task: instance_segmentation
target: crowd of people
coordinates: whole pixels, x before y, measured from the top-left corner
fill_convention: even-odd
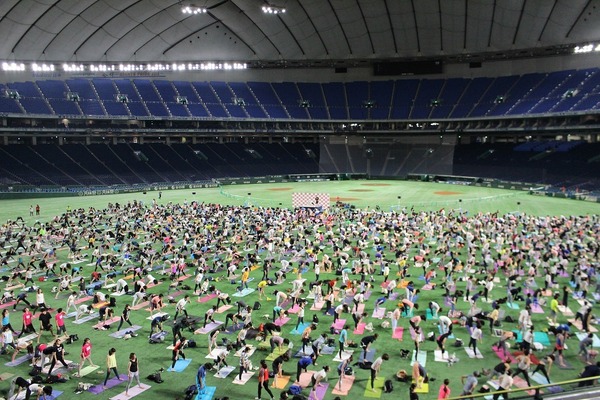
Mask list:
[[[478,357],[484,344],[500,354],[499,365],[488,371],[478,371],[463,378],[463,396],[482,389],[481,380],[496,378],[498,390],[509,390],[520,374],[531,387],[530,377],[539,371],[550,384],[553,364],[566,368],[566,357],[577,354],[585,367],[581,377],[596,376],[600,366],[595,360],[593,324],[599,282],[596,278],[600,248],[600,222],[597,216],[538,216],[519,214],[480,213],[472,216],[457,210],[384,212],[380,210],[347,208],[295,209],[228,206],[195,202],[179,204],[135,201],[125,204],[109,204],[106,209],[73,209],[46,222],[7,221],[0,231],[6,289],[1,301],[22,312],[22,329],[16,333],[10,323],[9,306],[3,309],[2,350],[13,349],[12,360],[26,350],[50,365],[48,378],[58,363],[80,373],[86,361],[93,367],[91,338],[83,339],[78,367],[65,364],[63,339],[68,338],[72,328],[69,315],[77,321],[97,312],[99,317],[89,321],[99,330],[110,329],[111,321],[119,322],[117,330],[133,326],[130,317],[142,313],[135,306],[149,302],[149,336],[163,334],[172,327],[171,368],[175,366],[191,340],[182,333],[190,326],[204,328],[225,318],[224,325],[207,332],[207,354],[226,343],[218,340],[229,333],[230,350],[239,352],[238,379],[243,379],[245,371],[257,371],[257,396],[276,397],[272,390],[284,375],[284,367],[299,350],[294,386],[300,384],[302,372],[317,366],[309,383],[309,398],[317,399],[317,391],[335,370],[334,387],[342,390],[347,375],[366,369],[367,389],[375,391],[379,376],[413,382],[408,389],[411,399],[416,399],[421,388],[434,380],[417,356],[428,347],[426,329],[434,322],[440,329],[430,338],[441,352],[441,363],[454,363],[446,342],[454,334],[463,334],[474,357]],[[382,368],[388,360],[401,360],[399,341],[389,342],[380,356],[366,360],[375,343],[394,336],[400,327],[408,331],[414,348],[412,365],[384,375]],[[200,391],[205,389],[207,371],[229,366],[227,350],[210,363],[199,364],[196,379]],[[113,372],[118,380],[116,355],[120,346],[110,346],[107,351],[104,386]],[[22,377],[14,378],[14,388],[42,394],[52,390]],[[252,356],[255,338],[263,341],[274,356],[270,369],[264,357]],[[138,358],[133,352],[129,356],[127,393],[134,379],[140,387]],[[534,333],[545,329],[555,339],[550,349],[537,349]],[[459,383],[441,375],[438,399],[448,398]],[[320,365],[325,347],[334,347],[338,361]],[[545,310],[549,316],[543,327],[533,324],[532,311]],[[519,310],[517,323],[504,329],[503,315]],[[575,336],[575,328],[586,334],[567,350],[564,341]],[[295,314],[294,334],[288,334],[281,325]],[[567,313],[569,305],[581,303],[570,322]],[[19,338],[35,332],[35,339],[21,342]],[[520,347],[518,355],[511,354],[508,344]],[[54,290],[50,300],[44,296],[50,287]],[[284,389],[279,398],[294,397]],[[191,300],[215,296],[205,303]],[[353,323],[336,324],[347,316]],[[219,312],[223,306],[232,306],[226,314]],[[533,368],[533,353],[541,354]],[[360,359],[351,350],[360,347]],[[260,307],[248,300],[257,297]]]

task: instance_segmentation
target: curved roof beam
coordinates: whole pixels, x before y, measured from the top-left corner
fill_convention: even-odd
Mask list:
[[[372,54],[375,54],[375,50],[373,41],[365,16],[359,0],[356,0],[356,2],[365,26],[369,40]]]
[[[570,35],[575,26],[579,21],[589,6],[591,4],[592,0],[588,0],[585,6],[583,7],[582,8],[580,13],[576,19],[571,26],[569,30],[565,36],[565,38],[568,38]]]
[[[14,52],[21,42],[25,37],[30,32],[32,28],[34,28],[41,19],[47,15],[47,13],[51,11],[51,9],[55,7],[62,0],[57,0],[45,10],[27,29],[20,37],[15,44],[11,50],[11,52]]]
[[[308,20],[313,28],[319,39],[325,51],[325,55],[329,55],[329,51],[323,39],[319,30],[317,30],[316,26],[315,26],[313,21],[303,5],[299,1],[298,4],[305,14],[307,16]]]
[[[547,26],[555,9],[558,2],[558,0],[554,0],[553,6],[552,7],[547,17],[538,37],[538,42],[540,42]]]
[[[415,27],[416,38],[417,44],[417,49],[420,54],[421,51],[421,46],[419,36],[419,30],[418,28],[417,17],[414,2],[414,0],[411,0],[411,6],[413,14],[414,23]]]
[[[73,54],[76,55],[80,48],[86,44],[88,40],[94,36],[95,34],[101,30],[104,30],[104,26],[109,23],[115,18],[116,18],[131,8],[142,2],[144,0],[138,0],[133,3],[119,12],[114,15],[106,21],[90,34],[83,42],[74,50]],[[161,12],[172,6],[172,5],[165,8],[161,9]],[[106,51],[103,53],[106,54]],[[174,5],[177,4],[176,2]]]
[[[331,9],[342,32],[343,35],[348,48],[348,50],[351,55],[353,54],[352,49],[350,43],[343,26],[330,0],[326,0]]]
[[[394,51],[397,55],[398,51],[398,48],[396,39],[396,35],[394,29],[388,5],[388,0],[384,0],[384,4],[387,16],[388,17],[388,21],[390,28],[393,41],[394,49]]]
[[[231,5],[232,4],[238,9],[240,13],[244,15],[255,27],[268,41],[273,47],[277,52],[280,57],[282,54],[278,47],[275,44],[271,39],[251,17],[245,12],[233,1],[231,1]]]
[[[257,53],[252,46],[251,46],[233,30],[229,26],[212,14],[213,13],[208,12],[207,15],[210,15],[215,21],[195,31],[175,42],[166,48],[162,53],[164,55],[182,42],[186,40],[191,36],[195,35],[205,29],[215,24],[220,23],[223,27],[227,29],[242,43],[255,55],[257,55]],[[150,40],[145,43],[136,50],[134,54],[151,41],[155,38],[151,38]],[[171,28],[170,27],[162,31],[162,33]],[[159,34],[155,36],[161,36]],[[172,25],[175,26],[176,24]]]

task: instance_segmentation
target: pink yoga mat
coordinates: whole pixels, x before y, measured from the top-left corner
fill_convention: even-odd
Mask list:
[[[198,302],[203,303],[207,302],[217,297],[217,294],[214,293],[200,298],[198,298]]]
[[[539,304],[532,304],[531,307],[531,311],[534,313],[541,314],[545,313],[544,312],[542,308]]]
[[[359,323],[357,327],[353,332],[354,334],[358,334],[362,335],[364,333],[365,329],[366,323]]]
[[[341,390],[338,389],[338,382],[336,379],[332,393],[334,395],[340,395],[345,396],[349,394],[349,391],[354,383],[355,377],[354,375],[347,375],[342,379],[341,386]]]
[[[284,325],[292,319],[288,317],[284,317],[282,318],[277,318],[274,322],[274,324],[278,326],[282,326]]]
[[[384,308],[380,308],[376,310],[375,309],[372,315],[373,318],[383,319],[385,315],[386,311],[386,309]]]
[[[343,329],[344,325],[345,325],[346,321],[345,319],[337,319],[336,322],[331,326],[335,329],[339,329],[339,330]]]
[[[393,333],[392,336],[392,338],[400,340],[402,340],[404,328],[402,327],[397,327]]]
[[[126,396],[125,391],[115,396],[110,398],[110,400],[127,400],[151,388],[151,386],[141,383],[142,388],[139,388],[138,385],[132,386],[129,390],[127,395]]]
[[[510,353],[510,351],[508,351],[508,355],[506,358],[503,351],[498,349],[494,346],[492,346],[492,349],[495,354],[502,360],[510,359],[511,364],[515,359]]]

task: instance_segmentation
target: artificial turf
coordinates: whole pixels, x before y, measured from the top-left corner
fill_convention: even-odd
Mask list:
[[[188,191],[164,191],[160,204],[200,201],[255,206],[263,202],[268,206],[279,205],[288,206],[292,191],[312,191],[327,192],[361,208],[380,206],[384,211],[398,205],[408,208],[437,210],[455,208],[473,215],[479,211],[526,212],[536,214],[598,214],[600,205],[528,195],[526,193],[477,188],[456,187],[447,185],[379,182],[383,186],[363,186],[364,182],[340,182],[333,184],[313,183],[309,186],[297,184],[284,184],[286,190],[269,190],[275,188],[282,189],[281,185],[260,185],[228,187],[226,196],[215,189],[197,190],[195,196]],[[194,361],[181,372],[163,372],[163,384],[150,383],[145,376],[161,368],[169,368],[171,351],[166,348],[170,343],[149,344],[147,337],[150,329],[149,312],[140,310],[132,312],[131,323],[142,326],[138,337],[126,341],[108,336],[110,332],[92,330],[92,323],[77,325],[67,322],[68,333],[77,333],[80,338],[91,337],[93,345],[93,361],[103,367],[108,348],[116,347],[119,373],[125,373],[129,352],[136,352],[141,362],[142,382],[151,384],[152,388],[138,395],[137,399],[172,398],[183,398],[184,390],[195,382],[195,374],[200,362],[208,361],[206,335],[185,334],[198,342],[198,348],[186,349],[186,356]],[[13,200],[3,202],[0,217],[4,220],[22,216],[29,225],[37,220],[48,221],[54,216],[62,213],[67,205],[72,209],[91,206],[102,208],[108,203],[142,200],[148,205],[158,194],[150,191],[147,195],[135,194],[57,199]],[[427,371],[438,380],[430,384],[429,393],[419,394],[422,399],[437,399],[437,389],[445,377],[449,379],[453,395],[461,394],[461,376],[483,368],[491,368],[500,361],[491,349],[493,339],[485,328],[483,342],[480,346],[484,359],[469,359],[463,349],[450,349],[461,360],[451,367],[434,361],[435,342],[425,341],[420,348],[427,352]],[[403,319],[400,325],[404,327],[403,341],[392,338],[393,331],[381,327],[381,320],[368,318],[380,337],[374,345],[377,355],[387,352],[392,358],[383,364],[381,377],[392,379],[399,369],[410,371],[410,360],[399,359],[400,349],[413,350],[407,320]],[[217,379],[209,372],[207,380],[209,386],[216,386],[215,397],[228,396],[233,400],[256,397],[257,380],[254,376],[245,386],[232,383],[235,370],[227,379]],[[554,382],[574,378],[584,365],[576,355],[577,339],[569,339],[566,359],[575,368],[571,370],[553,369],[551,375]],[[104,376],[95,373],[82,378],[73,378],[67,383],[55,385],[69,398],[79,382],[100,383]],[[369,371],[363,371],[355,367],[355,381],[348,395],[364,397],[368,383]],[[308,370],[317,370],[328,364],[331,368],[329,389],[323,398],[329,400],[336,397],[330,393],[335,383],[337,362],[332,361],[334,355],[323,355],[318,366]],[[253,312],[255,325],[263,321],[263,314],[270,314],[274,303],[273,288],[267,288],[267,294],[272,300],[261,300],[261,310]],[[38,283],[46,292],[46,300],[54,308],[65,307],[66,295],[55,301],[51,289],[57,283],[50,281]],[[194,296],[187,308],[189,314],[203,318],[205,311],[217,301],[199,303]],[[421,292],[418,303],[424,306],[432,299],[443,305],[443,288]],[[366,302],[365,311],[371,316],[380,287],[381,276],[375,275],[373,294]],[[317,332],[327,331],[333,317],[307,310],[305,319],[310,320],[313,313],[317,313],[320,321]],[[234,293],[236,285],[224,279],[225,272],[212,275],[220,280],[214,284],[221,290]],[[392,394],[381,394],[382,399],[408,395],[408,384],[394,382],[395,389]],[[67,358],[77,362],[81,341],[66,346]],[[20,375],[26,375],[30,368],[24,364],[14,368],[5,367],[4,372]],[[541,330],[547,326],[545,314],[532,314],[534,324]],[[42,205],[42,216],[28,217],[29,203]],[[502,278],[490,297],[504,297],[505,282]],[[102,397],[111,397],[123,391],[125,386],[120,385],[103,392]],[[424,323],[424,333],[437,332],[436,320],[429,320]],[[20,330],[20,306],[17,312],[11,312],[11,324]],[[286,373],[295,374],[297,360],[293,359],[283,366]],[[166,293],[167,282],[148,290],[149,293]],[[251,358],[255,365],[269,353],[259,350]],[[468,342],[468,334],[464,329],[455,328],[455,336]],[[243,298],[250,305],[259,299],[256,291]],[[411,278],[417,282],[422,269],[410,267]],[[291,335],[284,329],[284,335],[294,342],[296,349],[299,345],[299,335]],[[66,260],[67,248],[58,248],[59,263]],[[122,296],[117,298],[117,314],[129,298]],[[255,283],[260,279],[262,272],[260,268],[250,273]],[[312,269],[301,275],[309,282],[315,279]],[[457,309],[467,311],[468,303],[458,300]],[[93,394],[85,392],[78,396],[84,399],[98,398]],[[231,354],[227,361],[236,367],[238,359]],[[412,246],[408,253],[411,257],[417,254],[418,246]],[[436,191],[453,191],[454,195],[435,195]],[[333,278],[334,273],[322,272],[321,279]],[[516,324],[503,323],[504,329],[516,329]],[[322,250],[326,254],[331,254],[332,247],[326,244]],[[518,310],[506,310],[516,321]],[[568,278],[560,277],[558,284],[568,284]],[[93,267],[84,266],[84,274],[89,275]],[[175,307],[171,305],[165,310],[173,316]],[[350,331],[350,338],[357,341],[361,338]],[[183,282],[193,287],[193,277]],[[7,390],[8,382],[3,380],[0,387]],[[292,287],[288,282],[276,289]],[[458,282],[458,289],[464,289],[464,282]],[[399,204],[398,193],[402,193],[402,204]],[[393,303],[388,301],[387,305],[391,312]],[[351,322],[350,314],[345,314],[344,318]],[[386,257],[393,259],[393,254],[387,252]],[[3,362],[9,361],[9,356],[4,355]],[[223,335],[233,340],[235,335]],[[372,242],[367,251],[373,252]],[[292,315],[290,330],[295,319]],[[276,396],[281,390],[273,389]]]

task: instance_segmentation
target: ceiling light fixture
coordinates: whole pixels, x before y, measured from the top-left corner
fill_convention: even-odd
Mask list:
[[[181,10],[183,14],[188,14],[193,15],[206,13],[208,10],[204,7],[199,7],[195,5],[191,4],[192,5],[182,6]]]
[[[262,9],[263,13],[268,14],[281,14],[286,13],[286,9],[283,7],[272,5],[267,4],[267,5],[262,6]]]

